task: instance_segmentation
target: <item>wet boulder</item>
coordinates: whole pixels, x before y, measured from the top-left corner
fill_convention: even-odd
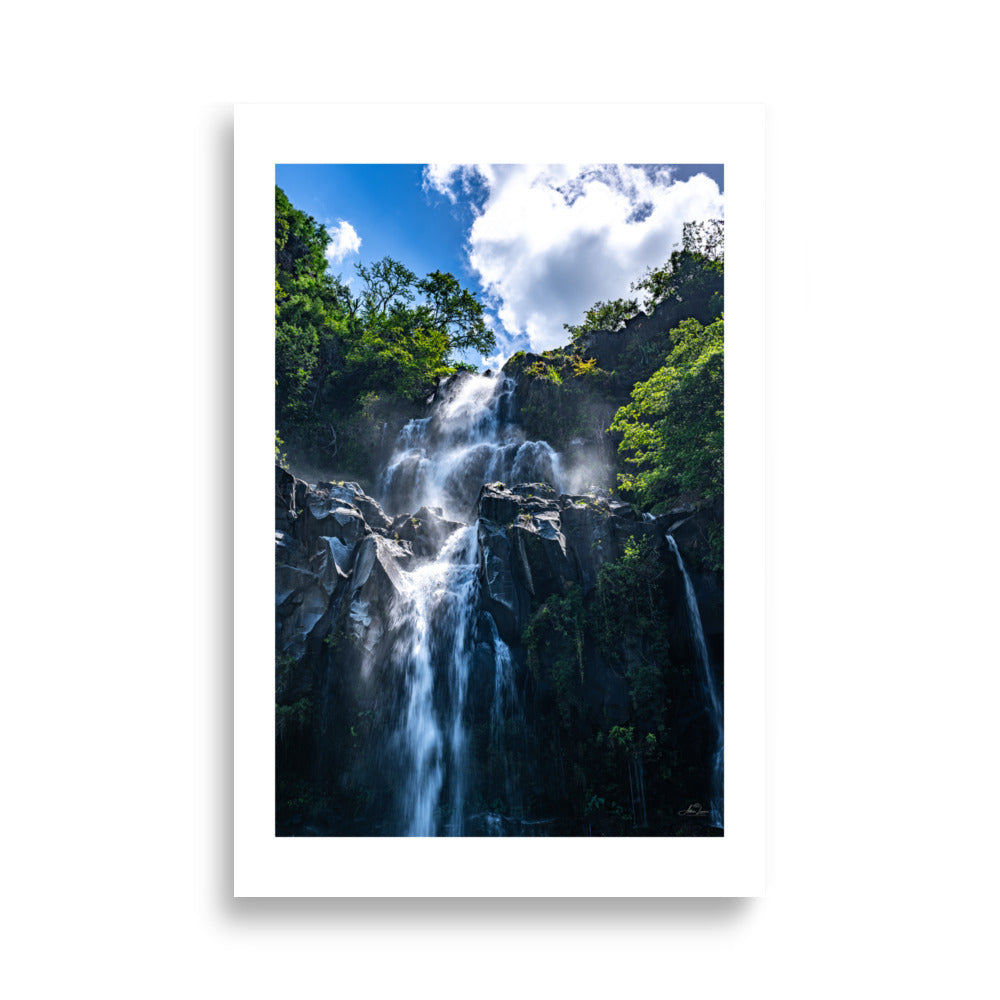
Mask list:
[[[346,610],[343,614],[346,633],[359,657],[362,674],[367,677],[376,661],[376,655],[383,641],[389,637],[391,630],[391,613],[396,597],[407,589],[402,573],[410,557],[408,548],[379,535],[372,534],[365,537],[358,549],[346,598]]]
[[[310,549],[315,550],[321,538],[334,537],[344,543],[352,546],[371,531],[359,509],[346,501],[311,490],[307,496],[304,508],[295,525],[296,536]]]
[[[520,512],[523,498],[509,489],[503,483],[497,482],[483,486],[479,494],[477,505],[479,517],[484,518],[498,525],[507,526],[512,524]]]
[[[573,568],[566,551],[566,540],[561,531],[558,511],[535,514],[527,512],[520,515],[510,530],[510,535],[516,555],[515,566],[528,590],[537,600],[544,601],[550,594],[561,594],[569,583],[575,582]]]
[[[441,507],[429,507],[423,506],[411,515],[401,515],[391,522],[390,531],[395,540],[411,542],[411,551],[416,557],[427,557],[437,555],[447,538],[456,530],[462,527],[460,523],[444,518]]]

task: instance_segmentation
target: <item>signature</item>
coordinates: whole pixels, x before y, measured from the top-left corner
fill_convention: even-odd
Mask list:
[[[703,809],[702,808],[700,803],[695,803],[688,806],[685,810],[679,811],[678,815],[683,816],[706,816],[710,814],[709,810]]]

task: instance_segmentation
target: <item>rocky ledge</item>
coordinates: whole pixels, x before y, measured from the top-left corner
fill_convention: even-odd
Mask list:
[[[297,660],[337,638],[342,664],[353,661],[367,675],[389,651],[391,609],[396,596],[404,589],[400,575],[416,560],[433,557],[450,534],[464,526],[443,517],[440,508],[428,507],[392,518],[356,483],[319,483],[311,487],[279,467],[276,471],[276,634],[278,655]],[[480,611],[491,614],[500,637],[511,647],[518,645],[533,611],[550,596],[564,594],[575,584],[586,598],[596,587],[601,565],[621,557],[629,540],[648,536],[668,560],[664,537],[671,532],[683,554],[697,565],[705,534],[703,521],[713,515],[684,508],[653,518],[635,511],[631,505],[604,496],[560,494],[544,482],[509,486],[498,482],[482,486],[477,502]],[[722,635],[722,589],[714,573],[692,571],[709,644]]]

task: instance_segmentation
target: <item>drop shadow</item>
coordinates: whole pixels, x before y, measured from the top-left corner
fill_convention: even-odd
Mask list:
[[[213,779],[208,783],[210,800],[204,808],[211,831],[214,884],[214,895],[232,897],[234,858],[234,680],[235,658],[233,633],[234,611],[234,542],[231,518],[225,504],[211,504],[206,512],[215,543],[212,593],[216,594],[215,633],[212,637],[213,688],[209,693],[215,736],[213,750]],[[211,355],[214,395],[211,411],[216,433],[210,436],[208,469],[232,469],[235,439],[234,414],[234,155],[235,119],[233,106],[219,106],[217,116],[210,126],[212,157],[210,179],[214,209],[208,237],[212,244],[213,276],[212,328],[215,332]]]
[[[442,926],[465,925],[471,919],[513,931],[536,925],[540,931],[550,929],[554,918],[564,925],[581,927],[613,920],[616,924],[648,927],[651,921],[666,928],[699,926],[714,927],[736,924],[752,918],[758,900],[751,898],[538,898],[520,899],[483,897],[450,899],[291,898],[229,899],[223,907],[223,919],[235,925],[248,926],[274,925],[308,927],[319,925],[339,926],[370,922],[373,930],[385,930],[397,926],[401,930],[413,927],[415,918]]]

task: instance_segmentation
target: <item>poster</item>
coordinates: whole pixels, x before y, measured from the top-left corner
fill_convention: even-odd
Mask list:
[[[236,522],[235,882],[237,895],[398,896],[584,896],[753,895],[763,882],[763,113],[759,106],[579,105],[574,106],[242,106],[237,109],[235,150],[236,492],[241,499]],[[518,808],[496,796],[496,775],[484,777],[491,735],[483,732],[478,775],[462,777],[456,764],[475,742],[468,675],[460,703],[442,706],[430,690],[440,664],[415,684],[413,657],[393,653],[408,681],[395,722],[383,716],[373,742],[394,746],[402,777],[387,776],[383,798],[405,784],[407,800],[381,828],[317,825],[315,809],[296,833],[295,812],[275,815],[275,724],[293,725],[310,703],[289,696],[275,713],[274,588],[273,523],[275,344],[275,184],[298,189],[304,175],[325,169],[343,180],[377,176],[387,194],[400,176],[419,177],[426,204],[443,208],[458,225],[479,224],[475,237],[466,232],[464,282],[478,278],[493,340],[478,344],[480,380],[520,352],[552,382],[563,374],[546,351],[557,350],[560,275],[593,259],[559,251],[580,247],[601,223],[561,219],[562,233],[544,232],[544,202],[532,214],[517,192],[562,189],[562,206],[588,208],[593,194],[632,186],[637,230],[661,217],[662,180],[699,181],[704,204],[683,206],[702,218],[725,216],[725,278],[725,538],[724,673],[719,651],[702,701],[724,703],[724,795],[707,792],[678,810],[680,830],[706,812],[720,836],[625,836],[621,830],[644,825],[643,766],[668,767],[660,747],[642,751],[638,740],[658,732],[624,734],[625,715],[601,737],[618,739],[620,788],[629,785],[627,808],[609,800],[582,760],[560,750],[561,762],[582,771],[562,780],[565,796],[586,795],[575,824],[557,823],[547,836],[486,836],[553,813],[552,802],[525,804],[523,780]],[[593,492],[562,446],[545,470],[509,468],[495,482],[495,507],[516,503],[504,537],[544,546],[545,524],[556,508],[580,507],[579,518],[607,519],[610,510],[586,510]],[[358,253],[372,235],[345,212],[319,220],[330,240],[325,255],[339,266],[359,257],[353,296],[361,303],[378,260]],[[450,504],[457,496],[424,494],[421,519],[407,496],[410,527],[391,517],[369,549],[420,549],[429,519],[464,523]],[[356,578],[347,587],[343,621],[375,660],[359,669],[377,674],[386,665],[386,632],[400,632],[400,614],[388,615],[374,641],[368,604]],[[500,638],[488,637],[497,686],[502,649],[516,647],[526,622],[540,632],[552,616],[538,615],[548,595],[541,581]],[[534,683],[555,690],[559,649],[535,649]],[[326,508],[290,503],[293,519],[332,515],[340,480],[326,483]],[[407,606],[414,635],[444,611],[412,596]],[[547,720],[536,697],[532,716],[557,728],[572,705],[549,698]],[[558,479],[558,495],[510,494],[524,480]],[[470,663],[487,625],[469,620],[458,631],[470,635],[469,649],[451,659]],[[525,443],[494,436],[459,443],[513,452],[513,462]],[[350,577],[359,567],[336,564],[351,539],[337,538],[324,570]],[[482,578],[469,514],[468,586]],[[510,237],[519,210],[524,237],[512,258],[501,251]],[[436,454],[411,448],[433,467],[429,479],[444,483]],[[469,380],[465,398],[446,401],[454,409],[476,402],[478,389]],[[638,261],[623,243],[615,254],[624,269]],[[426,593],[454,590],[455,577],[441,577]],[[360,726],[339,718],[340,729],[364,742]],[[530,649],[520,651],[520,688],[524,688]],[[473,205],[464,221],[455,213],[464,194]],[[644,182],[654,191],[651,201],[634,195]],[[550,766],[539,781],[543,791],[553,785]],[[406,447],[390,450],[390,460],[406,460]],[[595,674],[580,655],[580,678]],[[688,578],[678,554],[676,579]],[[605,226],[605,245],[619,237]],[[548,761],[553,749],[536,738]]]

